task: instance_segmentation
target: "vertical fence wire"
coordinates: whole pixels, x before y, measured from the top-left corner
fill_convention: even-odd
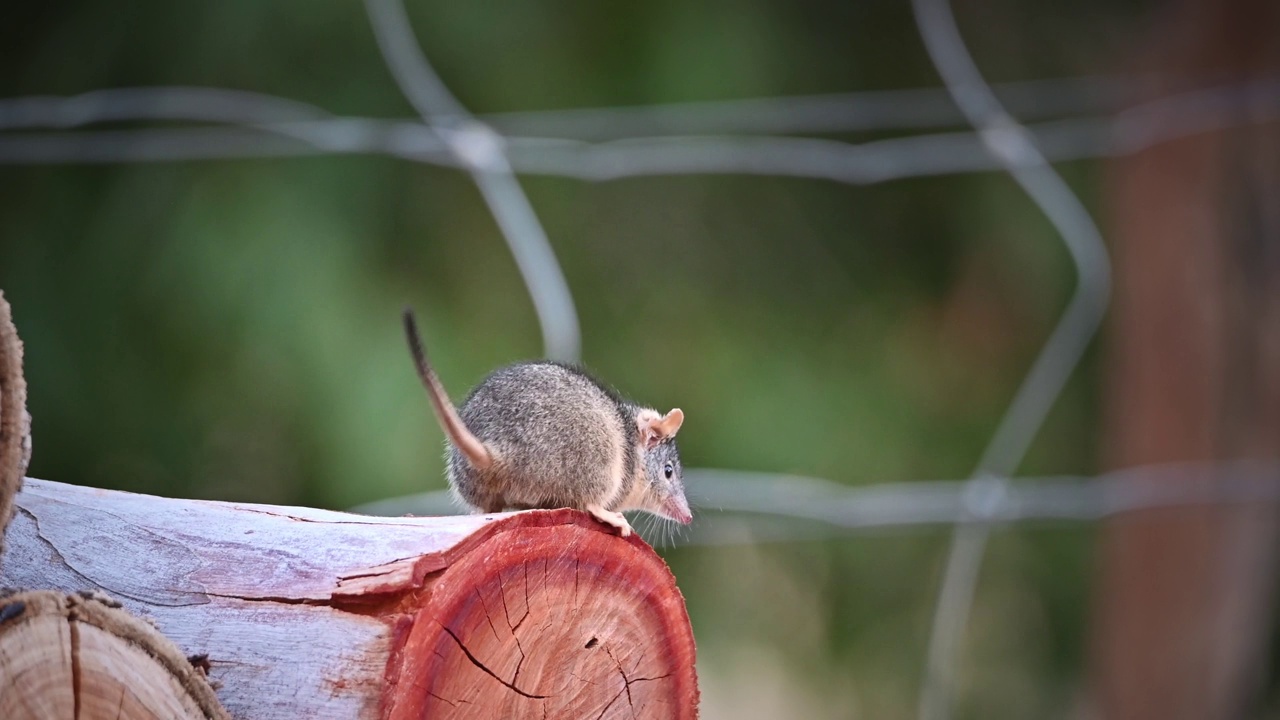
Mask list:
[[[948,0],[912,0],[913,12],[927,53],[959,109],[982,138],[983,144],[1048,218],[1065,243],[1077,273],[1077,287],[1059,321],[1012,400],[978,464],[966,498],[974,521],[959,524],[955,529],[933,618],[918,711],[921,720],[946,720],[952,701],[957,651],[971,608],[988,538],[991,509],[1005,491],[1006,480],[1016,470],[1047,415],[1101,323],[1110,296],[1110,264],[1101,235],[1083,204],[1046,160],[1027,131],[1003,107],[976,66],[963,41]]]
[[[400,89],[428,125],[442,138],[472,177],[499,226],[528,288],[542,331],[545,355],[553,359],[575,363],[579,359],[581,344],[578,318],[569,287],[547,236],[510,165],[501,136],[466,110],[434,71],[416,39],[401,0],[365,0],[378,46]]]

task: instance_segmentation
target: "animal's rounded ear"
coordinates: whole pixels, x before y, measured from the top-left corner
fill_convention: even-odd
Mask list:
[[[676,435],[682,425],[684,418],[684,414],[682,410],[678,408],[674,408],[667,413],[661,420],[659,424],[664,437],[672,437]]]
[[[644,448],[650,449],[676,434],[683,422],[684,416],[683,411],[677,408],[662,416],[655,411],[647,409],[640,411],[637,415],[641,443]]]
[[[656,411],[649,409],[641,409],[636,416],[639,443],[643,448],[648,449],[656,445],[661,439],[658,433],[658,426],[662,421],[662,417]]]

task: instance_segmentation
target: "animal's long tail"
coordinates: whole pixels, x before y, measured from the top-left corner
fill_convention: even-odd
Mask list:
[[[474,467],[482,470],[488,468],[492,462],[492,455],[480,440],[474,436],[462,421],[428,360],[416,323],[412,309],[406,308],[403,312],[403,323],[410,350],[419,376],[426,389],[439,423],[454,446],[460,450]]]

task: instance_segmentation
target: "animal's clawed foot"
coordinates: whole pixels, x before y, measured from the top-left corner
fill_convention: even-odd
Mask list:
[[[591,505],[586,508],[587,512],[597,519],[606,524],[617,528],[621,537],[627,537],[632,533],[632,529],[625,517],[619,512],[607,510],[598,505]]]

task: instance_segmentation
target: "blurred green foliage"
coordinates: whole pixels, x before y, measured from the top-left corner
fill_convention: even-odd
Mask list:
[[[442,486],[441,437],[411,369],[397,320],[402,305],[415,305],[441,375],[457,395],[499,364],[539,354],[540,335],[525,289],[491,216],[464,174],[389,159],[345,157],[147,165],[0,167],[0,280],[25,340],[35,438],[33,477],[162,494],[336,507]],[[536,177],[523,180],[579,301],[586,364],[630,396],[689,414],[681,438],[686,464],[808,474],[850,483],[965,477],[1072,289],[1073,277],[1060,241],[1008,178],[983,175],[852,187],[816,181],[735,177],[645,178],[596,185]],[[477,112],[695,100],[937,85],[905,3],[672,2],[642,4],[412,2],[409,11],[428,54],[461,100]],[[911,717],[946,536],[938,532],[667,551],[694,616],[709,716],[766,717],[777,706],[807,717]],[[119,86],[206,85],[280,94],[347,114],[410,116],[379,55],[361,3],[229,2],[198,5],[135,0],[6,7],[0,96],[68,94]],[[1076,699],[1086,637],[1090,527],[1012,529],[998,534],[982,579],[961,677],[964,708],[971,717],[1066,717]],[[1116,72],[1146,27],[1145,8],[1134,4],[1000,1],[957,5],[961,26],[993,81]],[[1022,469],[1029,472],[1092,472],[1097,444],[1096,361],[1091,354],[1068,388]],[[1063,168],[1076,189],[1094,205],[1099,167],[1085,162]]]

